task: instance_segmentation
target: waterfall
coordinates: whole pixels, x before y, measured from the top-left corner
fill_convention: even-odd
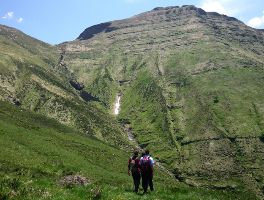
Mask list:
[[[119,114],[120,110],[120,104],[121,96],[119,93],[116,98],[116,100],[114,108],[114,114],[117,115]]]

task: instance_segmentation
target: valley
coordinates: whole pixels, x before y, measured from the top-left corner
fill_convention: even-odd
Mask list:
[[[126,175],[128,157],[135,148],[149,149],[157,163],[155,181],[157,191],[147,195],[151,199],[264,199],[264,178],[263,173],[264,159],[264,91],[264,32],[250,27],[234,18],[187,5],[159,8],[126,19],[107,22],[89,27],[82,32],[75,40],[52,46],[29,36],[16,29],[0,25],[0,140],[1,144],[0,171],[0,199],[124,199],[142,199],[130,191],[132,179]],[[90,181],[87,185],[65,185],[58,183],[63,177],[81,175]]]

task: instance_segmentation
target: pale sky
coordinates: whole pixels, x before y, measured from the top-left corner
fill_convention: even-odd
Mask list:
[[[83,30],[88,27],[96,24],[113,20],[128,18],[139,13],[151,10],[156,7],[176,6],[187,5],[193,5],[202,8],[206,11],[213,11],[230,16],[235,17],[251,27],[264,29],[264,0],[184,0],[101,0],[21,0],[0,0],[0,24],[17,28],[27,34],[50,44],[57,44],[62,42],[76,39]]]

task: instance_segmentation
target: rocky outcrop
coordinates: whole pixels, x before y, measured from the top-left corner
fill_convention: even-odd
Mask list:
[[[79,175],[70,175],[62,177],[60,181],[59,181],[61,185],[65,186],[66,187],[73,187],[74,185],[85,186],[91,183],[91,181],[87,178],[83,176]]]
[[[84,88],[84,84],[82,83],[80,83],[75,80],[70,80],[70,82],[71,86],[75,88],[75,89],[80,91],[81,90]]]
[[[110,32],[117,29],[118,28],[112,27],[111,26],[111,22],[105,22],[107,23],[103,23],[96,25],[92,26],[86,29],[85,30],[84,32],[80,34],[80,36],[76,39],[81,40],[85,40],[89,39],[93,37],[97,34],[104,32],[106,32],[104,33]]]
[[[94,96],[90,93],[86,91],[81,91],[80,95],[82,99],[88,102],[89,101],[99,101],[99,98]]]

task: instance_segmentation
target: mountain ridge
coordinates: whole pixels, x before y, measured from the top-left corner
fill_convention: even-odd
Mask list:
[[[210,17],[212,16],[221,17],[226,19],[230,21],[236,21],[240,23],[246,25],[241,21],[239,20],[234,17],[230,17],[226,15],[217,13],[218,12],[207,12],[200,8],[198,8],[192,5],[182,5],[184,6],[179,6],[159,7],[153,9],[153,10],[145,12],[142,13],[131,17],[126,19],[117,20],[101,23],[87,28],[81,33],[79,37],[77,37],[77,40],[84,40],[89,39],[92,37],[87,38],[85,37],[86,31],[89,36],[89,31],[91,31],[97,28],[98,26],[98,33],[105,31],[106,32],[110,32],[119,29],[113,25],[116,23],[125,22],[129,19],[134,20],[136,20],[142,16],[153,15],[157,15],[164,14],[164,11],[167,15],[171,12],[173,12],[177,14],[181,14],[183,12],[190,13],[193,11],[195,12],[191,14],[196,14],[202,16],[202,15]],[[254,29],[257,30],[262,30],[260,29]]]

